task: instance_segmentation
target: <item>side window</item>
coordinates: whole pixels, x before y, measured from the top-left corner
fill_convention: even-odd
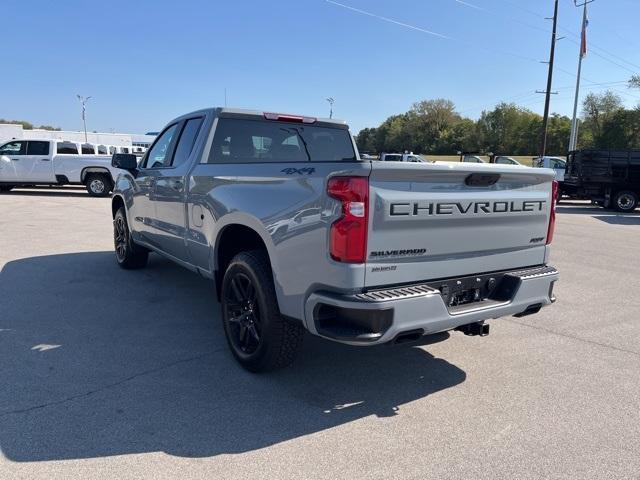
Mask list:
[[[93,145],[89,144],[82,144],[81,147],[82,154],[95,154],[95,149]]]
[[[45,156],[49,155],[50,143],[46,141],[29,141],[27,147],[27,155],[34,155]]]
[[[178,141],[173,160],[171,165],[175,167],[185,162],[189,157],[193,148],[197,136],[203,121],[202,117],[187,120]]]
[[[117,151],[117,150],[115,146],[110,146],[109,149],[109,154],[112,155],[118,152]]]
[[[58,142],[57,145],[57,153],[60,154],[73,154],[77,155],[78,153],[78,147],[75,143],[69,142]]]
[[[173,138],[174,139],[178,124],[173,124],[164,131],[156,141],[148,153],[145,163],[145,168],[156,168],[168,166],[170,149]]]
[[[123,153],[128,153],[126,154],[130,153],[129,150],[129,148],[127,147],[121,147],[122,154]]]
[[[104,145],[98,145],[97,149],[98,153],[98,154],[102,155],[106,155],[107,153],[107,147]]]
[[[27,142],[15,141],[17,142],[11,142],[6,144],[0,148],[0,155],[7,155],[11,156],[24,155],[26,154],[26,148]]]

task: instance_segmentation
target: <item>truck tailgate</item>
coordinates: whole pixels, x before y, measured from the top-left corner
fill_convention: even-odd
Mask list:
[[[550,214],[553,171],[549,169],[537,169],[515,166],[460,164],[408,164],[373,162],[370,178],[370,208],[367,264],[365,282],[367,287],[415,282],[490,272],[544,264],[546,252],[546,239]]]

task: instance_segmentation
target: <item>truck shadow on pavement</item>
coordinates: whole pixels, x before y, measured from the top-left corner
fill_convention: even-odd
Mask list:
[[[271,374],[255,375],[245,372],[233,360],[226,345],[212,283],[153,254],[147,269],[136,271],[119,270],[111,252],[90,252],[27,258],[6,263],[0,274],[0,355],[0,453],[12,461],[21,462],[88,458],[161,451],[177,456],[200,457],[255,450],[345,424],[368,416],[385,417],[403,414],[403,405],[464,382],[465,371],[414,346],[347,347],[309,336],[294,366]],[[425,343],[444,340],[448,333],[430,338]]]

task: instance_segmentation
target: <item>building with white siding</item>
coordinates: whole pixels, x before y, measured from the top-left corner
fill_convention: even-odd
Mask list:
[[[0,143],[15,139],[63,140],[78,143],[85,143],[85,135],[83,131],[56,131],[37,129],[28,130],[17,124],[0,124]],[[130,147],[137,146],[146,149],[155,139],[155,135],[148,135],[117,133],[101,133],[87,132],[87,139],[88,143],[97,145],[101,144],[119,147]]]

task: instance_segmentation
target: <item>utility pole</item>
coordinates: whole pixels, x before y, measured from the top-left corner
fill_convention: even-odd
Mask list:
[[[586,54],[586,28],[588,23],[587,14],[587,5],[595,0],[587,0],[580,4],[578,0],[574,0],[575,7],[583,7],[583,13],[580,48],[579,55],[577,76],[572,123],[571,133],[569,147],[568,151],[573,151],[577,149],[578,129],[578,120],[577,115],[581,78],[581,73],[582,61]]]
[[[547,132],[551,93],[553,75],[553,71],[557,31],[558,4],[558,0],[554,0],[554,10],[553,21],[552,36],[550,54],[548,73],[547,87],[545,93],[546,94],[543,121],[543,126],[541,150],[540,156],[545,157],[547,141]]]
[[[325,98],[327,99],[325,100],[329,103],[330,107],[330,114],[329,118],[332,118],[333,110],[333,105],[335,101],[332,97]]]
[[[84,97],[78,94],[77,97],[80,102],[82,106],[82,118],[84,126],[85,142],[86,143],[88,143],[87,131],[86,122],[86,104],[91,97],[92,96]]]

